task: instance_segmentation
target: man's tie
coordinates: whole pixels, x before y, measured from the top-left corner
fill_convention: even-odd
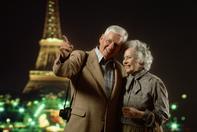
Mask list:
[[[114,62],[111,60],[107,62],[106,61],[104,73],[105,87],[105,91],[108,98],[110,97],[112,90],[114,82]]]

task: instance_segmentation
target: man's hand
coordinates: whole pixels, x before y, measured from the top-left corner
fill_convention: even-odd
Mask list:
[[[68,40],[68,38],[64,35],[62,36],[64,41],[63,42],[60,47],[60,54],[61,58],[67,58],[72,51],[73,51],[74,47]]]

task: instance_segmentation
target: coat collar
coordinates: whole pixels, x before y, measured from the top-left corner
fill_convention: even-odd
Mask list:
[[[148,72],[147,70],[143,69],[142,70],[138,72],[134,75],[130,74],[127,74],[127,79],[132,79],[136,80],[140,78],[142,76]]]
[[[98,59],[96,55],[95,51],[94,49],[90,51],[87,59],[87,67],[92,74],[93,78],[96,80],[100,87],[104,87],[104,80],[102,72],[99,64]]]
[[[87,65],[86,65],[88,69],[92,75],[92,76],[97,83],[101,92],[102,92],[103,95],[104,93],[105,98],[108,99],[105,93],[104,87],[105,89],[104,83],[104,79],[102,71],[100,67],[100,66],[97,55],[96,56],[95,49],[94,49],[92,50],[87,54],[89,54],[87,60]],[[120,72],[121,70],[121,68],[115,60],[115,81],[113,89],[111,95],[111,99],[115,96],[117,95],[118,91],[121,84],[122,77]]]
[[[148,72],[148,71],[144,69],[140,71],[134,75],[134,76],[130,74],[127,78],[126,89],[128,93],[129,89],[130,91],[131,89],[135,84],[135,86],[133,90],[134,93],[137,93],[141,88],[139,81],[139,77],[140,78]]]

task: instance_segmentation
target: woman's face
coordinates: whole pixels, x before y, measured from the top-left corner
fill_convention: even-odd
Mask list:
[[[135,51],[136,53],[135,48],[129,48],[127,49],[126,49],[124,53],[123,65],[125,69],[125,70],[127,73],[128,74],[132,74],[140,70],[142,66],[141,66],[136,57]]]

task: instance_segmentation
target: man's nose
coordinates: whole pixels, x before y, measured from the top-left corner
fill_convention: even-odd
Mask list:
[[[114,49],[114,43],[113,41],[110,45],[111,50],[113,47]]]

